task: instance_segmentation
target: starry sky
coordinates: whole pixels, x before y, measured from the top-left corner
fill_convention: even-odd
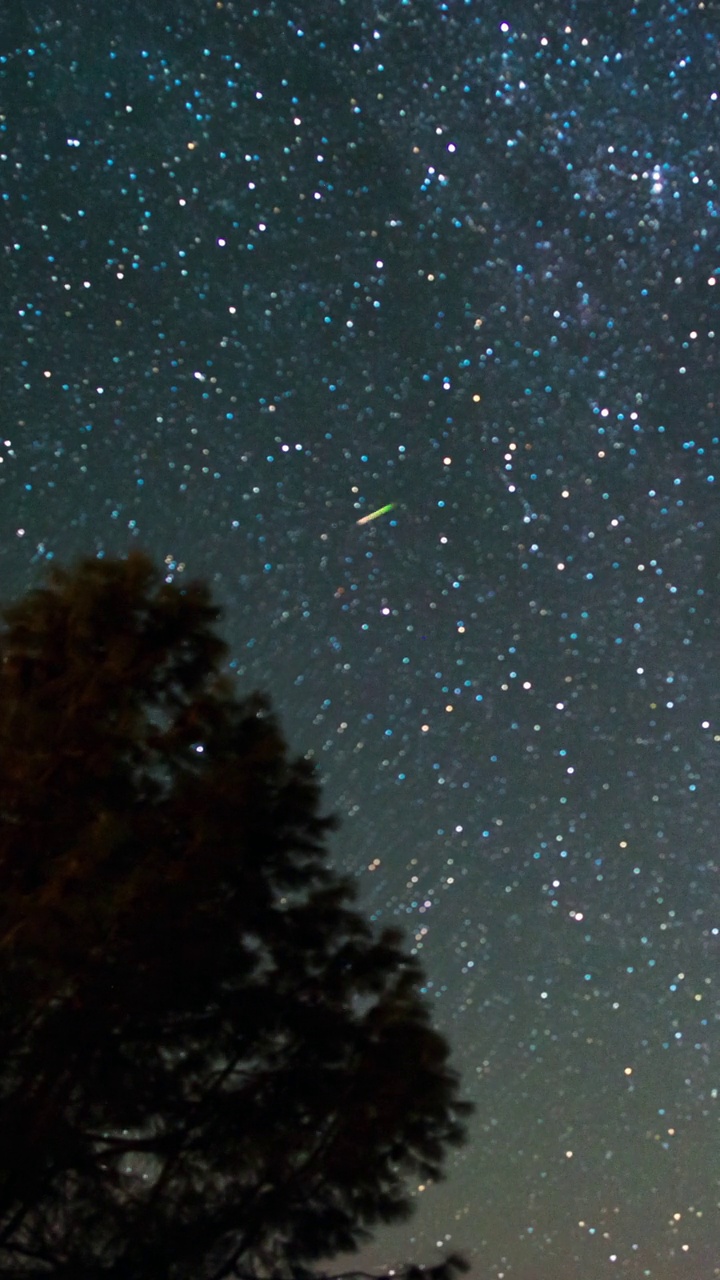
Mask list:
[[[720,1277],[718,764],[720,748],[717,627],[720,620],[720,24],[711,4],[465,0],[170,0],[136,3],[19,0],[0,17],[0,167],[3,419],[0,472],[0,588],[7,599],[34,585],[49,562],[144,548],[165,564],[169,582],[205,576],[221,604],[240,689],[270,691],[293,749],[317,760],[327,805],[343,818],[333,856],[358,879],[363,907],[382,925],[401,925],[428,972],[426,994],[478,1111],[442,1186],[414,1188],[418,1213],[362,1252],[372,1268],[467,1250],[475,1276],[500,1280],[677,1280]]]

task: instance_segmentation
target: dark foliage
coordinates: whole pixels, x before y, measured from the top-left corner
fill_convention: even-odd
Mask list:
[[[219,615],[203,585],[169,586],[144,556],[119,561],[86,560],[6,610],[0,653],[0,1277],[46,1274],[76,1280],[216,1280],[233,1275],[308,1276],[308,1264],[357,1247],[374,1226],[409,1214],[408,1178],[439,1178],[448,1146],[462,1140],[464,1112],[444,1039],[432,1029],[417,990],[422,974],[393,931],[376,936],[354,906],[352,887],[329,866],[325,841],[335,822],[319,813],[319,790],[308,761],[289,758],[275,718],[260,696],[241,701],[224,669],[226,650],[214,629]]]

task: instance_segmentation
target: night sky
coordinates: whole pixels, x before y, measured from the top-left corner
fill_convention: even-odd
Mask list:
[[[240,692],[269,691],[293,749],[318,761],[326,805],[343,819],[333,856],[358,877],[363,907],[382,925],[400,925],[427,969],[427,995],[478,1112],[442,1186],[417,1189],[418,1213],[361,1253],[372,1268],[468,1250],[475,1280],[591,1280],[720,1276],[718,779],[720,775],[720,381],[720,18],[711,3],[497,3],[493,0],[256,0],[159,0],[147,4],[17,0],[0,17],[0,164],[3,423],[0,474],[0,587],[6,600],[36,583],[49,562],[144,548],[166,564],[168,582],[205,576],[221,604]]]

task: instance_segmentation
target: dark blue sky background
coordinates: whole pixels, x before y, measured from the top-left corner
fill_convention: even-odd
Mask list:
[[[46,563],[142,546],[166,562],[169,580],[206,576],[222,604],[240,687],[270,691],[294,749],[317,759],[329,806],[345,820],[334,842],[338,862],[358,875],[364,906],[382,924],[401,924],[425,963],[434,1018],[451,1039],[476,1111],[471,1139],[440,1188],[417,1189],[418,1214],[362,1255],[378,1267],[466,1248],[475,1274],[504,1280],[709,1279],[720,1275],[718,1116],[718,874],[720,342],[720,27],[712,5],[319,0],[301,3],[187,0],[92,5],[22,0],[0,18],[0,167],[3,418],[0,476],[0,585],[5,599],[35,583]],[[363,526],[355,522],[390,501],[395,510]]]

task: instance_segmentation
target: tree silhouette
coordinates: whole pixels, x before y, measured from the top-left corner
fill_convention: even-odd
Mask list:
[[[431,1028],[418,989],[423,973],[392,930],[376,935],[353,904],[352,884],[330,868],[325,839],[336,823],[319,813],[319,788],[307,759],[290,759],[275,716],[262,696],[240,699],[225,669],[226,647],[215,631],[219,614],[204,585],[169,586],[147,558],[136,553],[125,560],[86,560],[70,571],[53,570],[46,584],[5,611],[0,654],[0,1277],[48,1275],[80,1280],[221,1280],[232,1275],[307,1277],[318,1260],[356,1249],[374,1226],[402,1219],[410,1212],[409,1178],[440,1178],[447,1149],[463,1139],[463,1104],[444,1038]]]

